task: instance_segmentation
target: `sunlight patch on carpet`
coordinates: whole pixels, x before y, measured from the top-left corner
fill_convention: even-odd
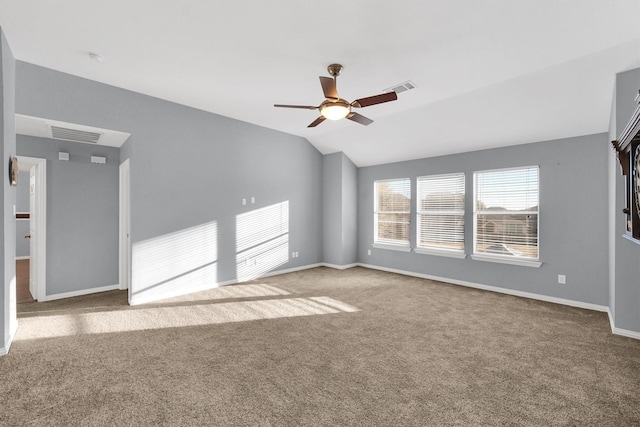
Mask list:
[[[329,297],[309,297],[218,303],[197,305],[147,308],[143,309],[51,315],[25,318],[20,319],[16,341],[90,334],[124,332],[207,325],[257,320],[353,312],[361,311],[357,308]]]

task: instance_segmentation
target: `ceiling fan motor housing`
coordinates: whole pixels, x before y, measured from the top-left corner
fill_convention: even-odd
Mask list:
[[[338,120],[346,117],[351,111],[349,102],[341,98],[337,100],[330,100],[328,99],[322,102],[319,107],[321,115],[330,120]]]
[[[340,64],[330,64],[327,68],[328,74],[335,78],[336,77],[339,75],[343,68],[344,67]]]

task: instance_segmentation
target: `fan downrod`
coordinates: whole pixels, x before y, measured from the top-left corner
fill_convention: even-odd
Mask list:
[[[330,64],[327,68],[328,73],[333,77],[337,77],[340,73],[342,71],[343,67],[341,64]]]

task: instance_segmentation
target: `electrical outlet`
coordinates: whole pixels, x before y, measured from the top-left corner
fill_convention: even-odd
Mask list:
[[[242,205],[246,205],[247,203],[247,202],[246,198],[242,198]]]
[[[558,284],[566,284],[566,275],[559,274],[558,277]]]
[[[368,253],[369,257],[371,255],[371,251],[369,248]]]

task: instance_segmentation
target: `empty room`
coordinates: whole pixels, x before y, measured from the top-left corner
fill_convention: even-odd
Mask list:
[[[640,0],[535,1],[515,0],[301,2],[292,0],[53,2],[0,0],[0,135],[3,152],[2,291],[0,295],[0,425],[437,426],[441,425],[614,426],[640,425]]]

